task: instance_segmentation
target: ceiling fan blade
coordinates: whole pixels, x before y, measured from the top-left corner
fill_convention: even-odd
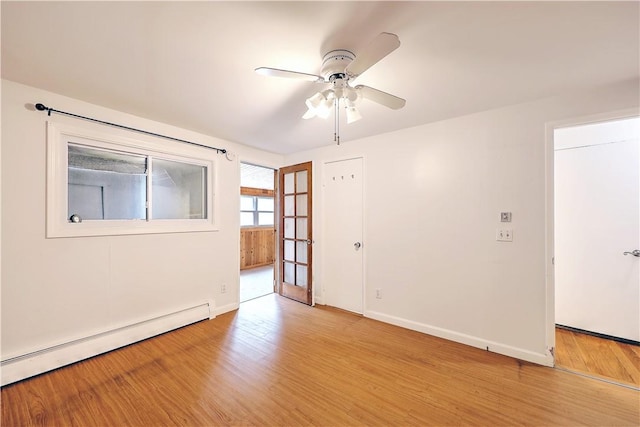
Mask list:
[[[272,77],[276,77],[289,78],[321,83],[325,82],[324,78],[321,76],[293,71],[279,69],[266,67],[260,67],[255,69],[255,72],[262,75]]]
[[[353,78],[361,74],[376,63],[400,46],[400,41],[397,35],[390,33],[383,32],[376,37],[366,48],[358,52],[355,59],[348,65],[345,71],[349,76]]]
[[[359,91],[363,98],[368,99],[375,102],[392,109],[399,109],[405,106],[406,100],[376,89],[366,86],[362,85],[358,85],[354,88]]]

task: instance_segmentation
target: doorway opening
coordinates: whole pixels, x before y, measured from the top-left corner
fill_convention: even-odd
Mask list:
[[[637,362],[640,358],[640,258],[635,251],[640,249],[640,117],[627,118],[555,128],[553,132],[553,182],[554,204],[553,218],[555,313],[555,362],[557,367],[636,388],[640,388],[640,368]]]
[[[275,182],[276,170],[269,168],[241,162],[240,218],[240,303],[269,294],[274,293],[275,234]]]

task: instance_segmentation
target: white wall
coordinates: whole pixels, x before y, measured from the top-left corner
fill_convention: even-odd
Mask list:
[[[282,157],[160,123],[140,118],[8,81],[2,81],[2,337],[2,361],[15,357],[207,302],[215,301],[214,315],[237,308],[239,293],[239,160],[243,156],[260,163],[281,166]],[[219,231],[213,232],[45,239],[46,144],[46,120],[65,123],[142,140],[153,138],[54,114],[50,117],[27,106],[39,102],[54,108],[217,147],[226,148],[238,155],[230,162],[222,154],[217,158],[215,176],[217,187],[215,202],[219,204]],[[220,294],[221,283],[227,284],[227,293]]]
[[[545,124],[574,117],[638,106],[638,80],[586,93],[485,112],[288,156],[279,156],[6,81],[2,81],[2,314],[2,360],[82,337],[114,327],[167,313],[214,297],[217,313],[237,307],[239,274],[239,231],[238,218],[239,160],[272,167],[312,160],[314,164],[314,258],[316,294],[322,300],[322,236],[322,215],[332,215],[323,209],[321,186],[323,161],[364,156],[365,178],[365,315],[539,363],[549,363],[545,330],[546,307],[545,268]],[[38,102],[59,109],[229,149],[238,155],[231,163],[220,156],[217,172],[220,232],[130,236],[45,239],[45,123],[48,119],[80,126],[99,126],[69,118],[29,110],[26,105]],[[513,211],[514,243],[495,243],[500,211]],[[384,299],[375,299],[375,288],[382,288]],[[220,294],[220,284],[227,283],[228,293]],[[329,140],[332,123],[326,122]],[[141,140],[144,135],[128,135]]]
[[[363,246],[365,261],[365,315],[374,318],[539,363],[552,364],[548,348],[554,345],[547,331],[548,303],[545,217],[549,199],[546,193],[545,170],[547,163],[545,127],[548,123],[575,117],[638,106],[638,80],[587,92],[489,111],[300,153],[284,158],[287,165],[310,160],[314,162],[314,252],[314,283],[317,300],[323,302],[323,289],[331,285],[323,282],[322,221],[332,214],[324,210],[322,198],[322,162],[364,156],[365,209]],[[513,243],[495,242],[496,229],[502,226],[499,215],[501,211],[513,212]],[[383,299],[375,299],[376,288],[382,289]],[[331,122],[327,122],[328,140],[332,130]]]

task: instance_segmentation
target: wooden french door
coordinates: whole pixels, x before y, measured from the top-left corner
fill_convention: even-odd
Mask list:
[[[312,180],[311,162],[281,168],[279,174],[280,213],[279,242],[280,261],[279,270],[279,294],[309,305],[313,303],[312,272]]]

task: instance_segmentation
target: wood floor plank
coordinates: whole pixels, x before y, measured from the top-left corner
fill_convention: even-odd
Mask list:
[[[630,378],[632,383],[639,387],[640,387],[640,346],[636,346],[620,343],[615,343],[615,350],[621,363],[625,368]]]
[[[243,303],[240,309],[85,361],[2,388],[1,425],[6,426],[38,425],[49,426],[201,426],[234,425],[242,426],[313,425],[331,426],[520,425],[639,425],[640,404],[638,391],[543,367],[379,322],[327,307],[310,307],[273,295]]]
[[[555,362],[557,366],[562,366],[581,371],[588,371],[588,369],[578,344],[575,339],[575,334],[567,330],[557,328],[556,331],[556,353]]]
[[[556,366],[596,377],[629,385],[640,388],[640,347],[635,345],[623,343],[561,328],[556,328]]]

